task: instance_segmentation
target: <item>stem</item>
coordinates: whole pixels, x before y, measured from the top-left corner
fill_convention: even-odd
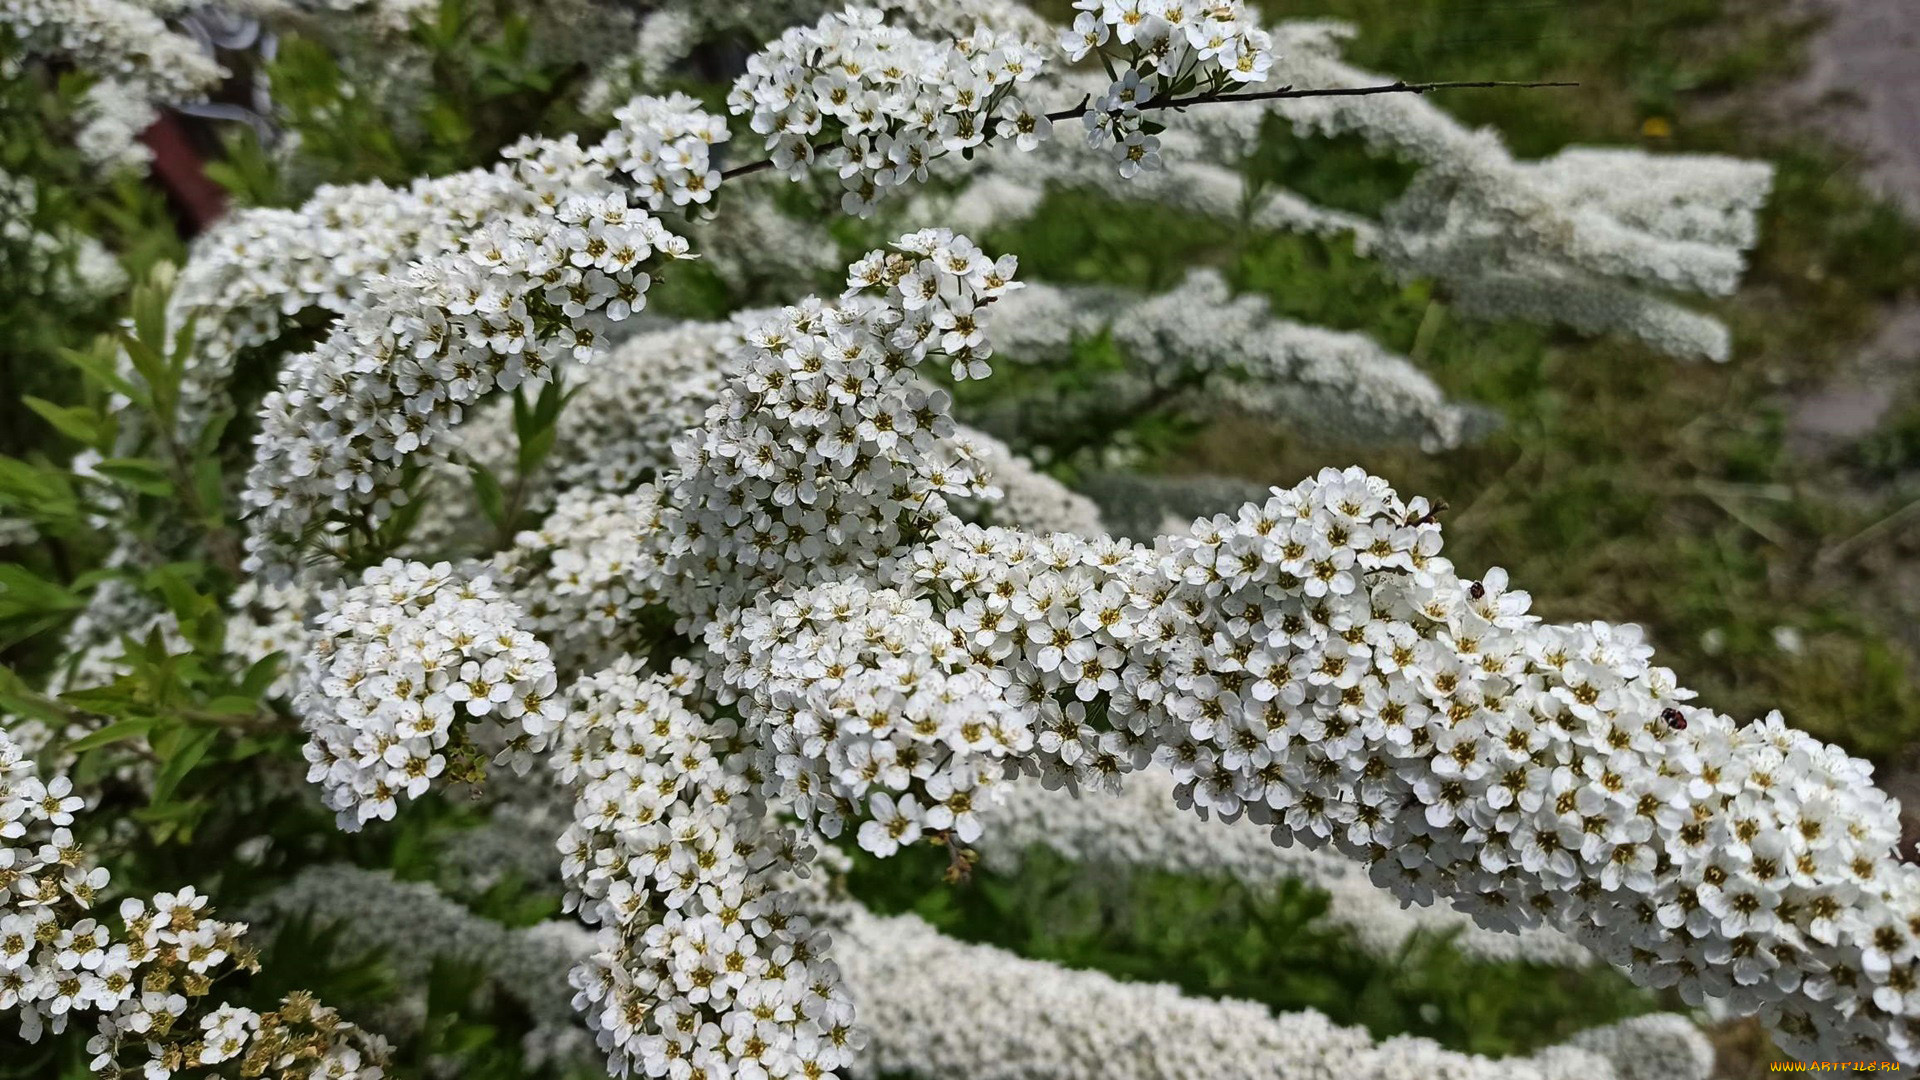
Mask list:
[[[227,524],[220,507],[209,507],[204,504],[194,472],[194,462],[186,447],[180,444],[176,428],[178,401],[161,402],[156,398],[154,405],[155,426],[179,500],[189,519],[206,529],[205,546],[214,564],[234,581],[242,580],[243,547]]]
[[[1401,82],[1361,87],[1297,89],[1288,85],[1274,90],[1235,94],[1216,91],[1185,97],[1164,97],[1152,99],[1137,106],[1140,111],[1163,109],[1182,109],[1195,105],[1325,97],[1359,97],[1402,93],[1420,95],[1440,91],[1460,89],[1511,88],[1521,89],[1573,87],[1579,83],[1559,81],[1534,81],[1475,80],[1414,83]],[[726,169],[721,174],[722,181],[763,171],[773,165],[770,158]],[[1047,114],[1049,121],[1062,121],[1081,114],[1088,105],[1084,99],[1080,105]],[[816,154],[831,148],[833,144],[821,143],[812,147]],[[989,143],[993,137],[990,130],[986,135]]]

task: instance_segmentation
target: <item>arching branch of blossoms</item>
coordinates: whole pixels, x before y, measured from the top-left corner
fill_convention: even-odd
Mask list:
[[[1475,80],[1410,83],[1404,81],[1364,87],[1297,88],[1290,86],[1256,92],[1236,93],[1214,92],[1181,96],[1166,95],[1140,102],[1131,107],[1139,111],[1170,109],[1177,111],[1195,106],[1323,97],[1360,97],[1403,93],[1419,95],[1449,90],[1501,88],[1526,89],[1578,87],[1578,82],[1540,81]],[[754,174],[774,166],[772,157],[724,169],[720,174],[723,180]],[[1044,119],[1055,123],[1080,117],[1088,111],[1089,99],[1076,106],[1047,113]],[[823,142],[814,146],[815,153],[826,153],[832,146]]]

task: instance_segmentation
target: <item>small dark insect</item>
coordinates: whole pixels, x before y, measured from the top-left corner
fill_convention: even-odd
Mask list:
[[[1687,721],[1684,715],[1676,708],[1668,707],[1663,710],[1661,714],[1662,719],[1674,730],[1685,730],[1687,726]]]
[[[1484,598],[1486,591],[1484,585],[1476,581],[1469,587],[1469,593],[1474,600],[1479,600]]]

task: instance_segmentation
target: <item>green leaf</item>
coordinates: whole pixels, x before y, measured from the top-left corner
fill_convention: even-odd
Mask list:
[[[168,289],[155,281],[134,287],[130,305],[134,332],[133,342],[152,353],[156,371],[164,376],[171,368],[161,359],[161,355],[167,344],[165,313]],[[158,276],[164,276],[167,268],[156,268]]]
[[[241,681],[239,691],[257,702],[262,697],[277,677],[286,658],[285,651],[276,651],[258,660],[248,668]]]
[[[211,458],[219,448],[220,441],[235,415],[232,409],[221,409],[207,419],[196,442],[197,457]]]
[[[34,691],[10,668],[0,667],[0,709],[41,720],[56,727],[65,723],[66,715],[41,695]]]
[[[213,700],[205,706],[205,711],[212,714],[226,716],[244,716],[258,712],[259,706],[257,699],[241,695],[224,695]]]
[[[557,434],[557,426],[547,426],[521,441],[517,463],[520,474],[526,476],[536,470],[544,461],[550,452],[555,442]]]
[[[505,495],[499,481],[489,469],[477,463],[469,463],[469,471],[476,498],[482,511],[496,528],[504,527],[506,516]]]
[[[145,736],[163,721],[157,717],[143,717],[117,721],[67,744],[67,751],[77,754],[131,739]]]
[[[107,716],[115,716],[125,713],[145,713],[147,709],[125,679],[117,679],[113,682],[102,686],[69,691],[61,695],[61,701],[84,712]]]
[[[35,617],[77,610],[85,605],[83,599],[59,584],[45,580],[18,563],[0,563],[0,619]]]
[[[206,756],[220,735],[220,730],[212,728],[195,728],[185,734],[175,745],[156,776],[151,801],[156,805],[168,802],[179,785]]]
[[[193,470],[196,493],[201,507],[206,508],[209,526],[222,523],[219,511],[224,494],[224,480],[219,459],[209,454],[196,462]]]
[[[67,471],[53,466],[30,463],[16,458],[0,457],[0,503],[12,506],[35,520],[56,525],[73,521],[79,517],[80,508]]]
[[[208,606],[217,606],[213,599],[202,595],[195,587],[191,579],[194,564],[175,564],[158,567],[146,576],[146,587],[160,593],[178,622],[184,625],[193,622]]]
[[[166,401],[169,388],[170,372],[168,363],[159,350],[139,337],[122,336],[121,346],[151,396],[147,398],[150,408],[158,409],[159,403]]]
[[[88,378],[104,389],[122,395],[143,406],[147,405],[150,400],[144,390],[123,377],[116,370],[110,339],[103,339],[104,344],[91,350],[61,349],[60,357],[78,369]]]
[[[168,496],[174,493],[174,486],[165,468],[158,462],[147,459],[131,458],[115,458],[102,461],[94,466],[95,471],[139,493],[157,496]]]
[[[197,332],[198,312],[189,314],[183,326],[174,333],[171,345],[171,360],[170,367],[175,386],[183,379],[187,365],[191,361]]]
[[[96,446],[104,443],[107,430],[105,419],[86,406],[64,406],[30,395],[23,395],[22,401],[62,434],[85,445]]]

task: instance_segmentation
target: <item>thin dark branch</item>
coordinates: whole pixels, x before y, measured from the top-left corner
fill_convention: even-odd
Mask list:
[[[1216,92],[1180,98],[1156,98],[1140,104],[1139,110],[1180,109],[1200,105],[1306,98],[1357,97],[1404,93],[1419,95],[1445,90],[1503,88],[1526,89],[1576,87],[1579,83],[1559,81],[1533,81],[1476,80],[1416,83],[1399,82],[1361,87],[1295,89],[1290,85],[1273,90],[1248,93],[1232,93]],[[758,172],[771,167],[771,159],[763,159],[725,170],[721,174],[722,181]],[[1049,121],[1062,121],[1081,115],[1089,104],[1084,98],[1079,105],[1047,114]],[[817,153],[829,149],[825,144],[814,148]]]
[[[1361,87],[1297,89],[1288,85],[1274,90],[1239,94],[1225,93],[1204,94],[1186,98],[1150,100],[1139,107],[1143,110],[1169,108],[1178,109],[1200,104],[1324,97],[1358,97],[1402,93],[1420,95],[1445,90],[1504,88],[1525,89],[1578,87],[1579,83],[1564,81],[1524,81],[1478,80],[1417,83],[1398,82]]]

